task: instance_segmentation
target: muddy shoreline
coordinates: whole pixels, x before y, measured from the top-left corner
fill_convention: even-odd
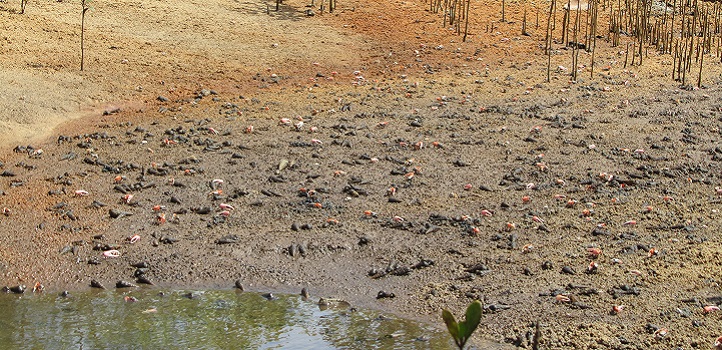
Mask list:
[[[61,88],[28,78],[6,100],[13,105],[24,92],[30,105],[20,117],[31,131],[41,113],[77,103],[101,109],[92,115],[61,124],[44,140],[14,142],[0,150],[0,208],[7,208],[7,215],[0,215],[0,285],[44,284],[48,293],[89,288],[92,279],[112,288],[118,280],[137,282],[135,263],[148,263],[143,276],[160,288],[232,288],[237,279],[249,291],[297,293],[306,286],[313,297],[334,296],[362,307],[391,312],[441,326],[440,310],[447,307],[459,316],[471,300],[482,300],[485,310],[476,342],[487,339],[507,347],[529,348],[534,321],[541,323],[544,349],[642,349],[709,348],[720,334],[718,306],[722,303],[719,272],[722,105],[719,64],[711,60],[701,89],[669,81],[670,57],[649,52],[643,67],[624,67],[620,48],[599,48],[597,73],[582,67],[579,80],[571,83],[567,51],[557,42],[552,59],[551,82],[546,82],[546,58],[537,50],[543,36],[533,29],[530,37],[516,35],[518,22],[497,23],[496,32],[475,31],[468,43],[438,29],[438,18],[414,2],[403,12],[386,3],[366,2],[328,16],[302,17],[304,4],[291,2],[283,13],[267,15],[261,3],[232,6],[216,2],[191,28],[183,23],[166,23],[157,31],[179,29],[176,39],[136,35],[131,18],[102,16],[90,27],[96,58],[82,75],[70,73],[73,54],[62,45],[74,30],[67,3],[39,4],[58,30],[50,30],[36,17],[0,12],[0,21],[8,28],[36,28],[34,41],[7,40],[9,60],[0,81],[21,71],[60,81]],[[97,10],[128,13],[158,5],[143,1]],[[196,10],[192,1],[173,3],[178,19]],[[107,17],[126,24],[119,33],[107,25]],[[159,23],[153,16],[166,10],[147,11],[147,27]],[[217,32],[225,39],[204,40],[202,35]],[[404,30],[388,31],[397,23],[410,23]],[[306,33],[322,33],[311,41]]]
[[[715,87],[697,91],[671,90],[621,105],[585,113],[587,106],[603,106],[615,92],[572,87],[564,97],[491,100],[459,93],[465,86],[439,88],[437,80],[412,85],[402,82],[385,90],[363,85],[341,96],[335,87],[317,87],[305,112],[291,112],[298,106],[259,96],[242,99],[209,90],[146,108],[141,118],[132,109],[88,119],[60,130],[56,139],[25,149],[21,145],[3,158],[3,205],[12,211],[0,221],[8,247],[3,253],[6,284],[42,282],[51,291],[88,288],[92,278],[112,287],[117,280],[133,280],[136,262],[148,262],[147,278],[161,287],[230,288],[237,279],[250,290],[296,293],[305,286],[316,296],[338,296],[359,305],[435,322],[441,307],[460,311],[471,299],[481,299],[486,308],[481,331],[497,342],[524,345],[531,321],[542,322],[548,348],[587,347],[604,340],[610,348],[667,348],[672,344],[701,344],[716,333],[712,315],[702,311],[720,292],[713,281],[718,207],[719,164],[715,156],[716,138],[708,132],[717,126]],[[628,115],[624,130],[609,127],[621,113]],[[654,331],[665,327],[676,335],[655,339]],[[119,258],[104,258],[103,251],[119,250]],[[398,99],[401,88],[416,95]],[[619,304],[625,307],[618,315],[610,311]],[[128,240],[137,233],[141,240],[132,244]],[[395,297],[377,299],[380,291]]]

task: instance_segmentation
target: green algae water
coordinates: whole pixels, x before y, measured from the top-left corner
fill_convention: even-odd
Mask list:
[[[280,295],[271,301],[256,293],[243,293],[232,291],[176,291],[164,292],[146,290],[120,291],[72,292],[68,298],[50,294],[0,295],[0,343],[4,348],[43,349],[241,349],[453,349],[453,344],[449,336],[441,331],[420,323],[377,312],[344,308],[323,309],[313,300],[304,300],[300,296]]]

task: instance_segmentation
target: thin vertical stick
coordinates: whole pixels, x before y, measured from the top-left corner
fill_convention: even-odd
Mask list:
[[[444,14],[444,24],[441,25],[443,26],[441,27],[446,28],[446,14],[447,16],[446,9],[446,1],[444,1],[444,10],[443,8]]]
[[[676,69],[677,64],[678,52],[678,42],[676,42],[676,45],[673,52],[673,57],[672,74],[672,78],[673,80],[677,80],[676,76],[676,72],[677,68]]]
[[[501,22],[506,22],[505,15],[505,0],[502,0],[502,11],[501,16],[502,14]]]
[[[571,0],[567,0],[567,5],[564,9],[564,15],[562,23],[562,41],[566,47],[567,43],[568,45],[568,35],[570,16]]]
[[[451,7],[449,18],[449,25],[451,26],[455,25],[454,24],[456,13],[456,8],[458,0],[453,0]]]
[[[550,76],[551,56],[552,30],[551,20],[552,22],[552,15],[554,11],[555,5],[555,0],[552,0],[551,3],[548,17],[547,21],[547,25],[545,45],[545,53],[548,57],[547,66],[547,82],[550,82]]]
[[[625,58],[623,68],[626,68],[628,59],[629,51],[629,45],[631,44],[627,43],[627,49],[625,51]]]
[[[642,65],[643,55],[643,45],[646,34],[645,16],[647,0],[642,0],[642,3],[637,3],[637,33],[639,44],[639,65]],[[643,9],[639,7],[644,6]]]
[[[704,42],[706,38],[707,33],[708,19],[708,7],[703,4],[705,17],[704,18],[704,23],[702,29],[702,37],[701,39],[703,43],[702,47],[699,49],[698,54],[700,56],[699,63],[699,71],[697,83],[697,87],[701,87],[702,71],[703,67],[704,55]]]
[[[527,14],[527,2],[528,1],[524,0],[523,9],[523,13],[522,30],[521,34],[525,36],[529,36],[529,35],[526,30]]]
[[[578,34],[580,27],[580,16],[581,8],[580,4],[581,0],[577,0],[577,8],[573,31],[573,38],[572,61],[572,74],[573,82],[577,80],[578,59],[579,49]]]
[[[81,5],[82,5],[81,20],[81,57],[80,70],[83,71],[84,69],[84,21],[86,12],[89,10],[86,0],[82,0]]]
[[[470,1],[472,0],[467,0],[466,9],[465,27],[464,34],[462,41],[465,42],[466,42],[467,37],[468,33],[469,15],[470,5]]]
[[[692,18],[692,28],[690,34],[689,51],[687,55],[687,71],[691,73],[691,60],[693,55],[694,45],[694,39],[696,35],[697,17],[699,13],[698,4],[698,0],[694,0],[694,14],[695,14]]]
[[[589,30],[589,34],[592,38],[592,44],[589,48],[592,52],[592,63],[589,75],[590,79],[594,79],[594,54],[597,48],[597,13],[599,4],[598,0],[591,0],[592,2],[590,8],[592,18],[591,21],[591,29]]]

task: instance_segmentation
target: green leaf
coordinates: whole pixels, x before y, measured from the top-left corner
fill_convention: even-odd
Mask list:
[[[451,312],[445,309],[442,312],[442,317],[446,325],[449,332],[454,339],[459,339],[459,329],[458,324],[455,319]]]
[[[459,322],[458,326],[459,330],[459,341],[458,339],[457,344],[461,350],[462,349],[466,343],[469,337],[465,336],[466,332],[466,322],[462,321],[463,322]]]
[[[446,325],[449,332],[450,333],[459,349],[463,349],[466,343],[478,326],[480,322],[482,311],[482,305],[478,300],[473,302],[468,306],[466,311],[465,320],[461,322],[457,322],[451,312],[445,309],[442,312],[442,317]]]
[[[452,338],[454,339],[455,343],[461,347],[462,345],[460,337],[459,326],[451,312],[445,309],[442,312],[442,317]]]
[[[464,322],[460,325],[460,332],[466,341],[477,328],[480,322],[482,311],[482,306],[480,302],[476,300],[469,305],[466,311],[466,318]]]

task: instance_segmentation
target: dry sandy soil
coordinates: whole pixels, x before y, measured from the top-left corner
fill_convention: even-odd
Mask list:
[[[534,321],[542,325],[541,349],[709,349],[720,334],[720,313],[702,308],[722,304],[720,244],[722,102],[719,59],[708,55],[702,89],[686,89],[670,79],[672,57],[650,50],[643,66],[624,66],[625,50],[600,40],[594,78],[586,67],[576,82],[569,81],[570,52],[556,43],[551,82],[546,82],[546,57],[542,55],[544,29],[535,27],[535,11],[531,11],[530,36],[520,36],[520,5],[508,4],[508,23],[499,23],[498,2],[473,2],[469,39],[464,43],[420,2],[340,1],[336,12],[308,17],[303,0],[287,0],[278,13],[255,0],[93,2],[87,19],[86,70],[79,72],[79,5],[75,2],[31,2],[22,16],[16,1],[0,3],[0,80],[1,190],[0,267],[5,285],[44,283],[48,291],[89,288],[92,279],[111,287],[117,280],[134,280],[134,263],[147,262],[145,277],[161,287],[230,288],[238,279],[247,290],[296,292],[306,286],[314,296],[337,296],[357,305],[385,310],[440,325],[441,308],[460,314],[472,299],[482,300],[486,310],[475,342],[478,348],[531,347]],[[116,249],[121,257],[105,258],[102,251]],[[581,64],[589,65],[590,57],[582,52]],[[380,291],[395,295],[377,300]]]

